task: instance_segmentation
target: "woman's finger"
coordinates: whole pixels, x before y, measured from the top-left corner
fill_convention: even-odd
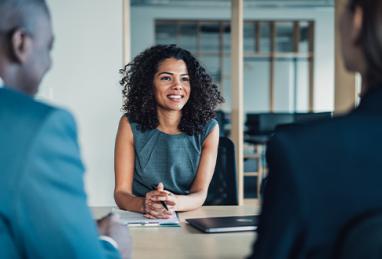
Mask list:
[[[164,208],[162,204],[157,202],[152,202],[150,205],[152,206],[150,207],[156,210],[163,210],[163,208]]]
[[[174,206],[177,204],[175,203],[177,202],[168,200],[166,201],[165,201],[167,206],[169,207],[170,206]]]
[[[165,219],[170,218],[170,215],[163,211],[150,210],[145,214],[148,214],[153,217],[156,218],[160,218]]]
[[[159,214],[163,214],[166,210],[161,203],[154,202],[147,204],[147,210],[145,211],[154,211],[155,216],[156,215]]]
[[[162,182],[161,182],[157,185],[156,189],[159,191],[164,191],[164,186]]]
[[[153,195],[149,197],[150,200],[155,201],[166,201],[168,198],[168,194],[164,193],[158,193],[157,195]]]
[[[157,219],[155,217],[147,213],[143,215],[145,216],[144,217],[151,219]]]

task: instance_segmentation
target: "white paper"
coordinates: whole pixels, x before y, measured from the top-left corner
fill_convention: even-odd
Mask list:
[[[132,226],[180,226],[180,223],[176,213],[174,212],[169,219],[149,219],[145,217],[142,213],[133,212],[122,210],[115,208],[113,208],[112,213],[117,216],[117,220],[122,224]]]

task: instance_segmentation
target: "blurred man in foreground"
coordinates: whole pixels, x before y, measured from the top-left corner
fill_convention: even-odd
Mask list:
[[[128,236],[127,232],[108,217],[100,222],[100,233],[111,235],[98,237],[97,229],[86,203],[83,181],[84,168],[80,158],[75,122],[69,112],[35,101],[32,97],[37,91],[42,78],[51,66],[50,52],[53,45],[53,36],[49,11],[44,0],[0,0],[0,191],[0,258],[119,258],[118,247],[122,252],[123,257],[127,256],[126,240]]]

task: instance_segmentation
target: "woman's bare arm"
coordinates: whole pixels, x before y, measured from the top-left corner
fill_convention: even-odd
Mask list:
[[[134,172],[135,155],[134,146],[134,140],[132,130],[129,122],[126,116],[122,116],[120,120],[115,144],[115,155],[114,159],[115,175],[115,186],[114,195],[115,201],[119,208],[126,210],[144,213],[145,209],[145,199],[142,197],[137,197],[133,195],[132,191]]]

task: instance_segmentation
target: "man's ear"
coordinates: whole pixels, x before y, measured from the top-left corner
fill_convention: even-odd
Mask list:
[[[361,7],[359,6],[357,6],[354,11],[353,17],[353,21],[352,27],[353,25],[352,36],[351,34],[353,42],[358,45],[360,42],[362,28],[363,22],[363,11]]]
[[[10,36],[10,50],[11,58],[16,62],[22,64],[26,62],[28,58],[32,42],[31,39],[30,34],[24,29],[18,28],[13,31]]]

